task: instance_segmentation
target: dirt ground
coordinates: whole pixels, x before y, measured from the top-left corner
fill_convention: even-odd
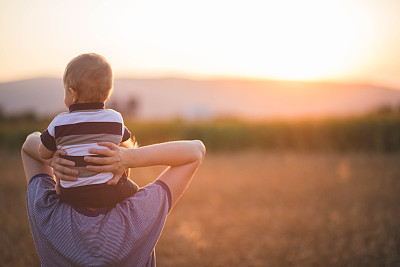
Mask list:
[[[251,151],[242,153],[209,153],[184,196],[170,214],[156,249],[157,266],[400,266],[400,154],[326,154],[322,153],[260,152]],[[0,266],[40,266],[27,219],[25,203],[26,186],[18,153],[0,151],[2,175],[0,182]],[[152,181],[162,171],[161,167],[135,169],[131,177],[142,187]]]

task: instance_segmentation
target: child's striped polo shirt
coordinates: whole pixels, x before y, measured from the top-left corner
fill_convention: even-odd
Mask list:
[[[85,167],[89,164],[84,161],[84,156],[91,155],[88,150],[92,148],[106,148],[96,144],[99,142],[111,142],[117,145],[129,139],[131,134],[124,124],[121,114],[114,110],[104,108],[104,103],[80,103],[70,105],[69,112],[62,113],[55,117],[47,129],[41,134],[41,141],[46,148],[52,151],[59,149],[65,150],[68,156],[66,158],[75,162],[75,168],[80,172],[77,181],[69,181],[61,180],[61,186],[67,188],[93,184],[98,184],[105,183],[113,177],[112,172],[104,173],[99,173],[88,171]]]

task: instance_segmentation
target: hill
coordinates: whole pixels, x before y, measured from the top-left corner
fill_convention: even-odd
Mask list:
[[[139,119],[167,119],[179,117],[185,119],[205,119],[217,117],[234,117],[258,119],[282,117],[329,116],[338,116],[364,113],[385,105],[393,106],[400,104],[400,91],[388,88],[366,85],[305,82],[234,80],[193,80],[173,78],[164,78],[160,79],[115,79],[115,89],[108,103],[108,107],[116,108],[127,115],[133,115]],[[4,83],[0,83],[0,107],[4,113],[9,114],[31,111],[40,116],[52,116],[59,112],[65,111],[63,100],[63,87],[61,79],[49,78],[39,78],[35,79],[25,80]]]

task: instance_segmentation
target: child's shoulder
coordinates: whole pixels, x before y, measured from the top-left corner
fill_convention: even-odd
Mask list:
[[[62,112],[58,114],[53,118],[52,122],[53,121],[54,122],[63,118],[68,114],[70,113],[66,112]]]
[[[67,112],[64,112],[57,114],[50,123],[48,127],[48,129],[50,129],[56,127],[58,125],[62,124],[62,123],[64,120],[66,114],[68,114]]]
[[[103,109],[107,112],[111,112],[120,114],[121,113],[113,109],[107,108]]]
[[[103,111],[111,115],[118,117],[122,117],[121,113],[113,109],[104,109]]]
[[[67,121],[70,122],[70,121],[75,119],[79,120],[87,116],[96,116],[96,118],[99,118],[99,116],[104,120],[119,121],[123,120],[121,113],[112,109],[100,109],[102,110],[97,110],[94,112],[63,112],[56,115],[53,119],[51,123],[52,125],[62,124]]]
[[[104,110],[108,112],[113,112],[120,113],[114,109],[110,108],[105,108]]]

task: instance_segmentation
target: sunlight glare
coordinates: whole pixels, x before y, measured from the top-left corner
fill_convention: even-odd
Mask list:
[[[108,43],[111,47],[102,47],[107,53],[118,69],[137,71],[175,70],[188,73],[233,75],[268,78],[305,80],[339,76],[355,67],[358,58],[365,52],[366,34],[368,14],[360,12],[355,5],[341,0],[328,2],[315,0],[295,1],[288,0],[276,1],[260,1],[252,0],[244,2],[220,1],[206,0],[200,3],[178,0],[150,2],[142,1],[121,1],[117,2],[104,0],[92,13],[93,30],[99,43]],[[133,62],[142,69],[132,69]],[[175,10],[178,5],[181,10]]]
[[[258,15],[263,18],[259,22],[263,26],[249,23],[252,19],[247,16],[242,23],[247,24],[244,28],[254,30],[253,35],[244,34],[244,38],[238,39],[233,49],[237,51],[239,47],[246,47],[245,53],[237,53],[238,65],[242,67],[236,71],[253,76],[268,77],[283,79],[315,79],[337,75],[347,71],[354,66],[352,64],[363,48],[362,44],[365,39],[364,33],[359,31],[360,25],[366,22],[362,13],[355,17],[356,12],[348,4],[345,9],[344,4],[315,1],[275,1],[273,5],[271,3],[263,8],[258,9]]]

